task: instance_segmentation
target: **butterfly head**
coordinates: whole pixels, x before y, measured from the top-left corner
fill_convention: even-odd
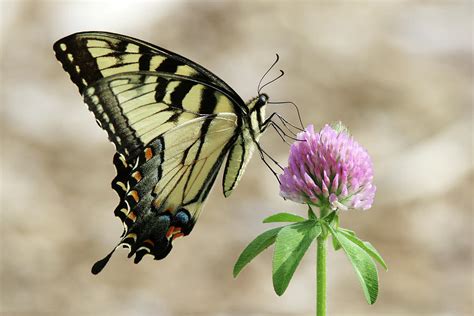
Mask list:
[[[262,107],[266,105],[269,99],[269,96],[267,94],[263,93],[257,97],[256,107]]]
[[[256,110],[258,110],[264,107],[265,107],[269,100],[269,96],[263,92],[256,97],[247,102],[248,113],[250,114],[252,112]]]

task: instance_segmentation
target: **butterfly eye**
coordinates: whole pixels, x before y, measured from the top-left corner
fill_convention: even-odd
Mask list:
[[[260,94],[258,98],[258,102],[257,102],[259,107],[263,106],[264,105],[268,102],[269,98],[267,94]]]

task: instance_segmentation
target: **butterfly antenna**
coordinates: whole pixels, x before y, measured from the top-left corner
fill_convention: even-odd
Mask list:
[[[285,74],[283,70],[280,70],[280,74],[277,77],[266,83],[262,86],[260,88],[258,92],[259,92],[260,95],[260,90],[261,90],[265,87],[279,79]]]
[[[261,88],[261,84],[263,80],[266,76],[277,63],[279,60],[279,56],[280,55],[276,54],[276,59],[266,72],[264,74],[261,78],[258,85],[257,90],[257,95],[260,95],[260,92],[261,90],[266,84],[262,87]]]

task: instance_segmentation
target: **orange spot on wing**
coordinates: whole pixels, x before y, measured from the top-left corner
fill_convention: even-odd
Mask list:
[[[136,216],[134,212],[130,212],[127,216],[128,218],[135,222],[136,218]]]
[[[184,233],[176,233],[178,234],[174,234],[172,240],[174,240],[180,237],[183,237],[184,235]]]
[[[138,171],[137,171],[133,173],[132,176],[138,183],[142,178],[142,176],[140,172]]]
[[[137,191],[134,190],[129,193],[133,198],[135,201],[136,202],[140,201],[139,200],[139,196]]]
[[[146,161],[147,161],[153,157],[153,153],[151,148],[146,148],[145,151],[145,157]]]
[[[153,202],[153,204],[156,208],[160,208],[160,205],[161,203],[159,199],[155,199]]]
[[[153,248],[154,246],[154,242],[152,240],[148,239],[146,240],[142,243],[147,243],[150,244]]]
[[[173,226],[171,226],[166,234],[166,238],[170,238],[172,235],[174,231],[175,227]]]

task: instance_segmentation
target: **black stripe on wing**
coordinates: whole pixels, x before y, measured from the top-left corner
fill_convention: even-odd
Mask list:
[[[230,113],[200,117],[157,138],[146,146],[135,159],[127,162],[124,156],[118,153],[114,156],[114,164],[117,170],[117,175],[112,182],[112,186],[119,195],[120,201],[115,213],[124,225],[124,231],[119,246],[130,248],[129,257],[135,255],[134,263],[138,263],[145,254],[152,254],[156,260],[163,258],[171,251],[173,239],[190,233],[199,214],[203,202],[207,197],[230,146],[232,145],[238,132],[237,127],[237,115]],[[111,256],[113,252],[95,264],[92,273],[99,273]],[[183,161],[182,156],[188,156]]]
[[[166,73],[140,71],[138,72],[120,73],[100,80],[86,89],[84,93],[84,99],[89,108],[94,114],[100,126],[107,131],[110,141],[115,144],[117,151],[125,155],[127,161],[134,158],[139,149],[168,130],[196,117],[215,113],[221,111],[242,114],[239,107],[231,97],[218,87],[195,79]]]
[[[57,59],[62,63],[63,67],[70,75],[72,80],[78,87],[81,95],[86,86],[93,84],[100,79],[118,73],[134,71],[156,71],[185,76],[215,85],[228,94],[244,109],[244,102],[234,90],[221,79],[211,72],[198,64],[182,56],[144,41],[123,35],[105,32],[80,32],[68,36],[57,41],[53,46]]]
[[[245,138],[242,131],[237,138],[233,146],[230,148],[226,163],[222,180],[223,190],[225,198],[229,196],[239,180],[240,176],[243,171],[242,169],[246,161],[246,155],[248,155],[248,149],[245,142]],[[231,172],[230,169],[234,169]],[[232,172],[232,175],[229,174]],[[232,168],[230,167],[232,164]]]
[[[124,229],[120,245],[130,248],[129,258],[136,253],[135,263],[138,263],[145,254],[150,253],[154,255],[156,260],[166,256],[172,248],[171,241],[167,235],[170,225],[177,223],[182,214],[176,209],[174,215],[170,212],[159,212],[153,208],[153,189],[160,180],[164,146],[163,138],[159,137],[151,144],[133,161],[127,163],[124,156],[119,153],[115,154],[114,161],[117,171],[117,175],[112,182],[112,186],[119,196],[120,200],[118,205],[114,212],[124,225]],[[188,212],[189,221],[181,221],[181,227],[189,232],[192,228],[191,217]],[[96,273],[101,272],[96,269]]]
[[[73,40],[73,38],[67,37],[56,42],[53,47],[57,58],[61,63],[65,71],[69,74],[72,81],[78,88],[81,95],[87,86],[94,83],[103,77],[94,58],[83,41],[77,40]]]

